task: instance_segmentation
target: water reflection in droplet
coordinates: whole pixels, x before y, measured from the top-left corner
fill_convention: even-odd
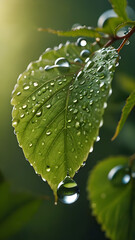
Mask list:
[[[79,193],[80,193],[79,189],[75,181],[68,176],[69,177],[67,177],[58,185],[57,194],[60,201],[65,204],[71,204],[75,202],[79,197]]]

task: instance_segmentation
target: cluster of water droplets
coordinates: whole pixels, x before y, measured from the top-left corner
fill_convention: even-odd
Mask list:
[[[80,191],[75,181],[68,176],[58,185],[57,192],[58,198],[62,203],[67,204],[71,204],[75,202],[79,197]]]
[[[111,60],[117,57],[112,54],[112,59],[110,56],[112,49],[108,50],[104,49],[100,51],[97,57],[90,59],[91,52],[87,49],[81,49],[87,46],[87,41],[83,38],[79,38],[75,44],[80,47],[80,56],[75,56],[73,62],[80,64],[85,61],[85,66],[83,70],[79,68],[78,72],[71,77],[71,80],[67,80],[66,74],[70,71],[71,63],[64,57],[60,57],[55,60],[53,65],[48,65],[44,67],[39,65],[39,70],[43,77],[49,70],[58,69],[62,77],[60,77],[58,72],[55,77],[55,70],[54,73],[55,79],[43,84],[44,78],[36,80],[36,71],[32,70],[31,73],[31,81],[27,81],[27,76],[23,76],[24,80],[26,81],[23,86],[22,93],[20,88],[16,94],[20,99],[23,91],[24,96],[28,91],[32,92],[25,102],[19,106],[19,115],[20,119],[13,119],[13,126],[16,127],[20,120],[31,114],[32,114],[31,122],[33,126],[30,128],[34,138],[37,127],[42,121],[45,129],[45,138],[42,139],[41,144],[44,150],[46,142],[46,136],[48,140],[55,131],[57,132],[57,128],[45,127],[47,126],[47,118],[50,108],[52,112],[55,102],[59,101],[67,96],[67,90],[66,86],[68,85],[69,99],[67,106],[66,105],[67,117],[66,126],[67,130],[74,130],[77,140],[78,147],[82,149],[88,142],[88,146],[91,146],[89,151],[93,152],[93,142],[100,140],[97,129],[103,125],[102,116],[102,109],[107,107],[106,99],[111,93],[110,85],[111,79],[108,73],[113,73],[114,69],[114,63],[111,64]],[[74,180],[69,177],[67,177],[59,184],[57,193],[60,200],[64,203],[69,204],[75,202],[79,196],[79,190]],[[75,150],[74,145],[70,148],[75,160],[79,157]],[[52,170],[52,166],[48,165],[46,167],[46,174],[50,174]],[[31,140],[28,145],[31,150],[34,144]],[[38,154],[38,156],[42,156],[42,149]],[[72,173],[73,169],[69,168],[69,172]],[[91,132],[92,134],[91,140],[89,137]],[[55,93],[55,99],[52,98]],[[109,71],[106,72],[106,67]],[[81,165],[84,166],[85,162]]]

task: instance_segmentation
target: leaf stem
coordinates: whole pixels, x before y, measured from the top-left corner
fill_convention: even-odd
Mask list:
[[[111,37],[108,41],[104,46],[104,47],[108,47],[109,46],[116,41],[119,40],[123,39],[122,43],[120,45],[117,50],[119,54],[120,51],[128,40],[132,35],[134,32],[135,34],[135,25],[127,34],[123,36],[119,36],[115,35],[116,36],[111,36]]]

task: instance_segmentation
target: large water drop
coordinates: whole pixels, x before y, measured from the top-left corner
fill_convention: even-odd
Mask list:
[[[76,44],[78,45],[76,46],[80,46],[83,47],[87,45],[87,41],[83,38],[78,38]]]
[[[71,204],[75,202],[79,197],[80,190],[79,189],[75,181],[69,177],[67,177],[58,185],[57,194],[59,199],[62,203],[67,204]]]
[[[59,68],[60,71],[65,71],[63,72],[68,71],[69,71],[70,67],[70,62],[69,64],[68,60],[63,57],[59,57],[61,58],[56,59],[55,63],[54,68],[55,66]]]
[[[118,165],[116,166],[110,170],[110,172],[108,174],[108,178],[114,186],[118,187],[124,185],[128,184],[131,178],[130,173],[130,169],[127,167],[122,165]]]

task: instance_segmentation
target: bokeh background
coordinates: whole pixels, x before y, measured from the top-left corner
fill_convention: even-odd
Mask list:
[[[80,189],[80,197],[78,201],[71,205],[64,205],[60,203],[56,206],[54,204],[53,194],[47,183],[43,182],[39,176],[35,174],[33,169],[25,159],[22,151],[19,147],[11,125],[11,114],[12,108],[10,104],[11,94],[19,74],[23,72],[31,61],[37,60],[42,53],[46,48],[55,46],[62,42],[66,42],[67,38],[63,38],[43,32],[38,32],[37,28],[42,27],[46,28],[49,27],[54,29],[67,30],[71,28],[74,23],[87,24],[85,25],[96,26],[98,18],[104,11],[112,8],[107,0],[96,0],[92,1],[88,0],[25,0],[0,0],[0,156],[0,168],[5,178],[10,184],[13,191],[20,192],[27,192],[38,195],[45,195],[49,196],[49,200],[44,200],[37,212],[28,224],[19,232],[9,238],[11,240],[32,240],[42,239],[57,240],[67,240],[71,239],[86,240],[103,240],[107,239],[96,222],[95,218],[91,216],[91,212],[87,198],[86,186],[89,174],[94,165],[99,161],[108,156],[125,154],[129,156],[133,154],[135,150],[135,129],[134,124],[135,114],[132,112],[126,125],[117,139],[113,143],[111,140],[125,100],[129,93],[122,85],[121,76],[117,72],[128,75],[135,80],[135,69],[134,65],[135,49],[135,37],[132,37],[130,44],[121,51],[121,59],[119,69],[117,69],[113,85],[113,93],[109,100],[108,107],[104,116],[104,125],[100,131],[101,141],[95,144],[94,152],[90,154],[89,158],[85,167],[81,169],[75,177]],[[130,6],[135,7],[133,1],[129,1]]]

